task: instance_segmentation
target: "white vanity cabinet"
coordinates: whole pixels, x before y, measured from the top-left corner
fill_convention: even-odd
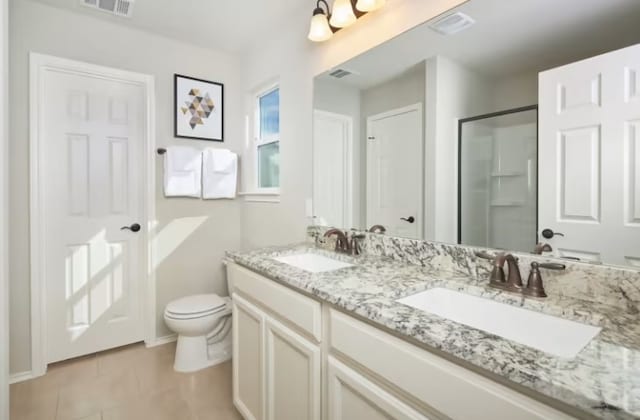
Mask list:
[[[332,420],[421,419],[562,420],[575,419],[551,407],[357,319],[320,302],[235,264],[228,264],[228,275],[233,301],[233,402],[246,420]]]
[[[349,420],[356,419],[379,420],[397,419],[402,420],[423,420],[431,418],[425,416],[388,392],[356,371],[332,356],[328,356],[327,376],[328,386],[327,403],[328,419],[335,420]]]
[[[299,419],[320,420],[321,408],[321,353],[319,341],[314,340],[315,333],[320,334],[320,303],[231,263],[228,270],[233,302],[233,394],[234,404],[246,420],[274,420]]]
[[[265,418],[264,413],[264,344],[265,316],[261,311],[237,295],[233,295],[233,327],[232,331],[233,339],[233,393],[234,403],[245,419],[260,420]]]
[[[292,419],[299,419],[320,420],[321,353],[320,347],[297,334],[291,329],[268,317],[266,324],[265,362],[266,380],[266,416],[267,420]]]

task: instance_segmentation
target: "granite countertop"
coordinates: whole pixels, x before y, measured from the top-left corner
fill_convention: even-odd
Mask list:
[[[366,255],[353,257],[324,250],[306,243],[282,247],[273,247],[244,252],[227,252],[228,258],[243,266],[334,306],[345,312],[355,314],[424,346],[438,350],[493,374],[579,409],[592,416],[607,419],[623,419],[640,418],[640,326],[638,314],[621,308],[578,299],[549,297],[543,300],[522,297],[488,288],[486,279],[476,280],[443,270],[435,270],[385,257]],[[602,331],[574,359],[564,359],[396,302],[397,299],[429,289],[435,287],[443,287],[601,327]],[[312,252],[353,263],[353,266],[323,273],[310,273],[272,259],[274,256]]]

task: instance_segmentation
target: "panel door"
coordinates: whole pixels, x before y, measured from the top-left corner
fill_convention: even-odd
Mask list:
[[[320,348],[302,337],[280,323],[269,318],[266,324],[266,356],[267,420],[319,420],[321,407],[320,400],[321,361]]]
[[[565,236],[557,235],[549,240],[557,255],[613,264],[640,266],[640,44],[541,73],[539,80],[539,230],[550,229]]]
[[[329,418],[333,420],[349,420],[356,419],[379,420],[399,419],[406,420],[424,420],[428,418],[394,396],[390,394],[349,367],[331,356],[328,357],[328,396]]]
[[[44,237],[47,336],[46,361],[53,362],[139,341],[143,339],[143,320],[140,299],[140,284],[146,268],[141,266],[141,235],[120,228],[142,221],[143,204],[140,198],[144,193],[142,166],[138,163],[143,159],[145,111],[145,90],[141,85],[76,73],[48,70],[44,72],[41,95],[38,103],[40,116],[39,127],[42,147],[39,151],[42,164],[39,170],[43,181]]]
[[[265,320],[263,312],[245,300],[234,293],[232,301],[233,315],[233,356],[232,360],[233,378],[233,400],[236,407],[246,420],[262,420],[264,416],[264,330]]]
[[[423,159],[422,108],[420,104],[368,118],[367,138],[367,226],[378,224],[385,225],[388,235],[415,238],[422,238],[423,214],[422,210],[423,196],[423,176],[422,163]]]
[[[317,224],[342,228],[353,228],[353,190],[352,131],[352,119],[348,116],[314,110],[313,139],[313,215],[317,218],[315,222]]]

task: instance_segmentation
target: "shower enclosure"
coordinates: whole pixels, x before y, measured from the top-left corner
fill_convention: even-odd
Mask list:
[[[462,244],[529,252],[533,251],[537,238],[537,107],[535,105],[459,120],[458,205],[458,242]]]

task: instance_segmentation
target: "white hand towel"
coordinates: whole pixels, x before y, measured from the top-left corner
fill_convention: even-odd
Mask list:
[[[234,166],[235,166],[237,159],[236,155],[232,152],[226,149],[208,149],[204,151],[205,154],[211,150],[212,168],[213,172],[224,174],[230,174],[235,170]]]
[[[191,147],[183,146],[169,146],[165,154],[164,165],[164,194],[168,197],[200,197],[202,189],[202,155],[199,150]]]
[[[203,199],[235,198],[236,194],[238,159],[237,155],[229,150],[223,149],[206,148],[202,153],[203,157],[203,191],[202,195]]]

